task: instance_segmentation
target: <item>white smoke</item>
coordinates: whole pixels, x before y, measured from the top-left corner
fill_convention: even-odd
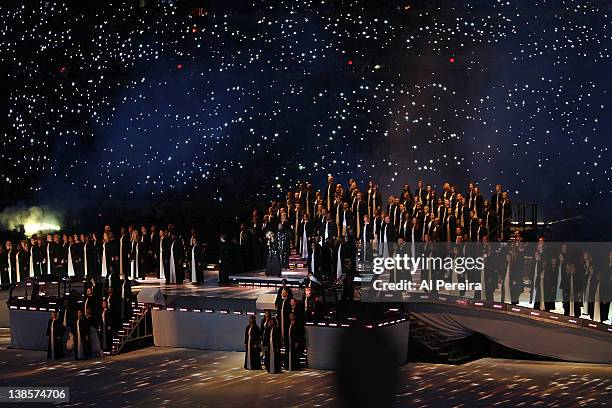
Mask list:
[[[6,207],[0,214],[0,228],[8,230],[18,230],[23,226],[27,237],[39,232],[52,231],[56,231],[60,229],[60,223],[61,215],[57,212],[49,209],[43,206],[33,206],[29,207],[21,206]]]

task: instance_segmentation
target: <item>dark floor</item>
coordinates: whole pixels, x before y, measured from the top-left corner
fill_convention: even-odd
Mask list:
[[[309,370],[271,375],[262,371],[250,372],[242,369],[244,355],[240,353],[154,347],[106,359],[77,362],[70,359],[57,362],[46,361],[44,352],[0,349],[0,385],[38,386],[42,385],[70,387],[70,403],[65,405],[74,407],[103,406],[111,408],[128,407],[178,407],[182,406],[217,407],[301,406],[306,407],[337,406],[335,373],[330,371]],[[585,364],[484,359],[460,366],[428,364],[409,364],[399,369],[400,386],[395,406],[434,407],[481,407],[508,406],[542,407],[609,406],[612,395],[612,366]]]

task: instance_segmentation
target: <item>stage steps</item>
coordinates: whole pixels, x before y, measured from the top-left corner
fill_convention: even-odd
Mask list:
[[[433,354],[436,361],[452,364],[462,364],[473,360],[479,357],[470,348],[467,341],[463,340],[450,340],[443,336],[430,326],[410,314],[409,316],[410,324],[410,341],[416,343]]]
[[[104,355],[117,355],[126,351],[148,347],[153,345],[153,333],[150,306],[143,303],[132,302],[132,314],[130,318],[122,324],[122,328],[114,335],[112,348],[110,352],[105,352]]]

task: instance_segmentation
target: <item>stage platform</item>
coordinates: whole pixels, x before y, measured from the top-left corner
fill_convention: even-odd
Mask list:
[[[300,287],[302,283],[307,277],[307,271],[304,267],[299,269],[295,269],[283,270],[280,277],[274,276],[266,276],[265,270],[260,270],[252,271],[247,273],[230,275],[229,278],[230,283],[239,285],[250,286],[277,287],[281,286],[283,278],[287,280],[287,285],[291,287]]]
[[[537,311],[524,305],[509,305],[441,294],[414,293],[412,299],[404,299],[400,306],[388,303],[366,305],[360,302],[364,307],[381,309],[384,313],[375,317],[359,316],[349,318],[332,313],[306,325],[307,340],[312,367],[333,368],[330,357],[334,351],[334,346],[347,330],[356,326],[367,329],[388,331],[397,342],[398,365],[406,361],[410,314],[451,338],[460,338],[471,333],[479,333],[496,342],[518,350],[569,361],[597,363],[612,363],[612,326],[580,318],[572,318],[554,313]],[[155,345],[231,351],[243,350],[244,332],[249,316],[255,315],[259,323],[265,309],[274,309],[274,301],[280,281],[269,280],[262,271],[234,276],[241,279],[251,279],[255,284],[237,283],[219,287],[216,272],[208,271],[206,283],[197,285],[186,282],[180,285],[169,285],[159,279],[149,278],[133,282],[133,292],[137,294],[139,302],[148,305],[151,309]],[[46,349],[45,332],[50,310],[58,308],[57,299],[50,296],[42,299],[30,300],[25,296],[25,287],[16,288],[13,299],[8,302],[11,331],[11,347],[27,349]],[[304,270],[291,270],[284,274],[292,285],[298,285],[305,276]],[[293,286],[293,294],[299,300],[302,296],[302,288]],[[53,284],[47,284],[49,295],[57,292]]]

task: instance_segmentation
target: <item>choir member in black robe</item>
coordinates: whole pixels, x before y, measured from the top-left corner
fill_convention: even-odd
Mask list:
[[[400,202],[405,205],[406,209],[409,206],[412,201],[412,191],[411,193],[409,184],[404,184],[401,193],[397,196],[400,198]]]
[[[593,261],[591,256],[587,251],[583,255],[582,273],[584,274],[584,281],[583,300],[584,312],[590,316],[594,321],[595,313],[596,296],[597,297],[598,309],[601,298],[597,292],[599,286],[601,275],[599,272],[594,269]],[[601,310],[598,310],[598,315],[600,315]],[[598,320],[601,316],[598,317]]]
[[[113,287],[107,287],[105,299],[107,303],[108,307],[113,315],[113,320],[117,325],[118,329],[121,321],[122,298],[121,297],[122,286],[121,281],[119,277],[117,277],[116,280],[113,280]],[[92,313],[94,316],[99,317],[101,312],[98,305],[98,310],[96,313]],[[117,273],[113,271],[113,276]]]
[[[6,259],[8,282],[6,283],[16,283],[17,276],[16,265],[16,252],[11,241],[6,241]]]
[[[10,283],[10,275],[8,269],[8,256],[6,250],[4,246],[0,244],[0,285],[3,287],[7,287]]]
[[[364,223],[363,218],[367,213],[367,204],[364,200],[363,193],[357,191],[356,197],[353,203],[351,208],[354,219],[354,227],[356,236],[361,236],[362,228]]]
[[[410,215],[407,211],[402,215],[402,219],[399,224],[399,229],[398,238],[401,238],[405,240],[405,241],[409,241],[409,237],[411,232],[412,224],[412,220],[410,219]]]
[[[109,310],[107,301],[103,299],[102,303],[102,307],[100,315],[98,331],[102,351],[111,351],[112,347],[113,339],[113,335],[117,324],[114,320],[116,316]]]
[[[264,333],[269,321],[271,318],[271,311],[269,310],[265,310],[264,313],[262,320],[260,324],[260,334],[262,334]]]
[[[65,256],[59,234],[53,234],[53,242],[55,249],[54,254],[52,258],[51,263],[52,274],[56,277],[61,277],[65,276],[64,271],[65,263],[64,256]]]
[[[364,221],[361,233],[358,237],[361,244],[361,254],[362,262],[367,263],[371,262],[373,258],[373,253],[372,244],[374,237],[374,230],[373,226],[370,222],[370,218],[368,215],[364,215]]]
[[[508,197],[508,193],[504,191],[502,194],[502,201],[500,205],[500,214],[498,217],[498,221],[500,225],[500,240],[507,241],[510,237],[510,229],[512,212],[512,208],[511,203]]]
[[[240,256],[242,268],[241,273],[248,272],[254,269],[252,262],[253,255],[250,251],[253,249],[253,245],[251,241],[253,240],[253,233],[252,229],[247,229],[247,225],[243,221],[240,225],[238,236],[238,243],[240,252]]]
[[[275,306],[278,310],[278,308],[283,299],[283,292],[286,292],[288,300],[289,300],[294,297],[293,296],[292,289],[288,286],[288,282],[286,278],[283,278],[281,282],[281,287],[278,288],[277,293],[275,300]]]
[[[54,246],[51,234],[47,234],[45,242],[42,249],[41,259],[42,273],[45,275],[51,275],[53,271],[52,270],[52,264],[51,260],[53,259],[54,253]]]
[[[145,276],[145,265],[144,261],[146,256],[140,236],[137,231],[132,231],[130,239],[128,243],[127,254],[129,268],[124,268],[124,272],[128,272],[130,279],[143,279]]]
[[[523,290],[522,281],[523,283],[522,274],[522,270],[520,267],[519,262],[516,261],[511,253],[506,254],[506,261],[503,268],[500,271],[500,279],[502,283],[501,292],[501,302],[511,304],[518,304],[519,297]]]
[[[328,239],[333,238],[338,236],[338,230],[336,222],[333,219],[331,214],[327,212],[325,222],[321,224],[319,234],[322,240],[325,241]]]
[[[120,275],[120,281],[121,285],[119,294],[121,302],[120,316],[121,322],[126,321],[131,316],[132,312],[132,307],[133,297],[130,279],[124,275]]]
[[[390,217],[386,215],[383,223],[380,230],[379,245],[378,252],[379,256],[387,257],[393,255],[394,247],[397,242],[397,234],[391,222]]]
[[[156,259],[158,274],[158,278],[166,282],[170,282],[170,257],[171,239],[168,233],[167,235],[164,229],[160,229],[158,239],[156,240],[157,244],[156,251]]]
[[[386,208],[386,212],[389,216],[392,224],[397,228],[398,225],[399,227],[400,218],[399,205],[395,203],[395,199],[393,196],[389,196],[388,199],[388,203]]]
[[[316,284],[313,284],[312,279],[308,282],[312,285],[305,287],[301,302],[301,310],[303,314],[302,321],[307,322],[311,322],[316,320],[317,314],[317,303],[316,298],[320,293],[320,285]]]
[[[312,238],[310,244],[310,250],[308,254],[308,258],[307,263],[308,273],[317,276],[321,276],[322,261],[321,254],[322,249],[320,245],[316,241],[316,239]]]
[[[98,258],[100,261],[99,271],[99,275],[105,278],[108,276],[110,270],[113,265],[113,259],[115,255],[114,250],[114,243],[111,242],[111,237],[109,232],[103,232],[103,242],[99,245],[98,249],[99,251]]]
[[[289,317],[289,325],[286,343],[285,364],[286,369],[290,371],[296,371],[300,369],[301,362],[300,361],[303,352],[304,344],[304,327],[297,319],[297,314],[291,313]]]
[[[416,189],[415,190],[414,197],[415,201],[423,206],[426,201],[426,189],[423,184],[423,180],[418,180]]]
[[[171,283],[182,284],[184,280],[185,276],[185,272],[182,265],[183,265],[184,249],[182,238],[178,236],[174,233],[171,233],[170,237],[171,241],[170,246],[170,272],[169,276],[170,280],[167,280],[167,283]]]
[[[322,246],[321,257],[321,275],[323,280],[335,280],[336,278],[334,271],[334,262],[335,256],[334,251],[335,243],[335,239],[332,238],[325,241]]]
[[[194,284],[199,284],[204,282],[204,271],[206,267],[204,256],[205,249],[203,244],[199,243],[197,236],[193,236],[191,239],[189,251],[190,280]]]
[[[22,240],[19,245],[20,245],[19,249],[16,255],[16,266],[18,277],[18,282],[24,282],[29,275],[29,268],[30,252],[29,245],[27,240]]]
[[[276,323],[276,318],[271,318],[265,328],[263,339],[263,343],[265,358],[265,365],[268,372],[273,374],[281,372],[281,356],[280,352],[281,344],[281,336],[279,328]]]
[[[82,310],[79,309],[77,312],[77,318],[75,322],[75,326],[73,330],[75,341],[75,360],[86,360],[90,355],[91,351],[91,347],[90,343],[91,339],[90,332],[90,324],[88,320],[85,316]]]
[[[298,253],[302,259],[308,259],[311,250],[310,245],[311,237],[315,236],[314,235],[314,223],[310,221],[310,219],[308,215],[304,213],[301,221],[298,228]]]
[[[51,314],[51,317],[48,323],[46,334],[48,338],[48,344],[47,359],[59,359],[63,357],[63,350],[62,337],[64,331],[60,321],[57,318],[57,314],[54,310]]]
[[[581,275],[578,271],[575,263],[571,260],[566,262],[566,269],[561,286],[563,291],[563,297],[564,315],[575,317],[580,317],[583,297],[584,276]]]
[[[290,307],[289,314],[295,314],[299,323],[303,324],[304,320],[303,319],[303,314],[301,311],[301,302],[296,298],[291,298],[290,301]],[[285,332],[287,332],[287,328],[286,327]]]
[[[116,244],[115,242],[117,260],[116,264],[118,265],[117,271],[120,275],[123,274],[129,274],[129,249],[130,247],[129,242],[130,238],[125,227],[122,226],[120,229],[120,233],[118,238],[116,238]]]
[[[480,191],[479,187],[474,187],[474,210],[476,213],[477,217],[482,217],[484,213],[484,201],[483,197],[480,193]]]
[[[81,247],[80,245],[81,252],[80,257],[82,260],[82,267],[84,276],[89,278],[89,277],[97,275],[97,269],[96,262],[97,256],[94,247],[90,241],[90,236],[87,234],[80,234]]]
[[[59,244],[59,260],[56,266],[57,275],[62,278],[67,276],[67,268],[68,264],[67,260],[68,256],[68,249],[70,244],[68,234],[64,233],[61,237],[61,241]]]
[[[500,206],[502,201],[502,188],[501,184],[496,184],[495,186],[495,190],[492,195],[490,201],[490,206],[493,211],[497,214],[501,214],[501,210]]]
[[[533,275],[528,273],[529,277],[533,276],[531,286],[530,299],[534,309],[545,311],[551,310],[550,308],[552,300],[552,309],[554,309],[554,301],[556,288],[554,282],[555,275],[553,274],[557,272],[550,270],[549,264],[542,257],[540,253],[536,251],[534,255],[534,262],[532,266]]]
[[[255,316],[251,315],[249,318],[249,324],[245,330],[245,357],[244,368],[250,370],[257,370],[261,369],[260,349],[261,341],[261,336],[259,328],[256,323]]]
[[[76,319],[76,314],[74,309],[70,302],[70,297],[64,297],[62,303],[59,310],[58,319],[60,322],[64,331],[70,331],[74,325],[75,317]]]
[[[84,242],[80,241],[78,234],[73,234],[72,238],[71,253],[71,258],[73,265],[74,272],[76,277],[83,278],[85,275],[84,271],[84,267],[83,248]]]
[[[279,331],[281,338],[284,342],[289,321],[289,314],[291,310],[291,301],[292,297],[289,296],[287,289],[283,289],[281,296],[281,300],[279,302],[276,306],[276,316],[278,321]]]
[[[28,263],[29,265],[29,276],[36,277],[40,277],[42,274],[41,262],[42,250],[42,239],[34,235],[31,239],[30,251],[29,255],[30,259]]]
[[[86,295],[83,301],[83,309],[86,310],[91,309],[93,314],[98,314],[99,312],[102,298],[101,292],[95,293],[93,287],[88,287],[86,290]],[[102,285],[97,285],[95,286],[99,287]]]

